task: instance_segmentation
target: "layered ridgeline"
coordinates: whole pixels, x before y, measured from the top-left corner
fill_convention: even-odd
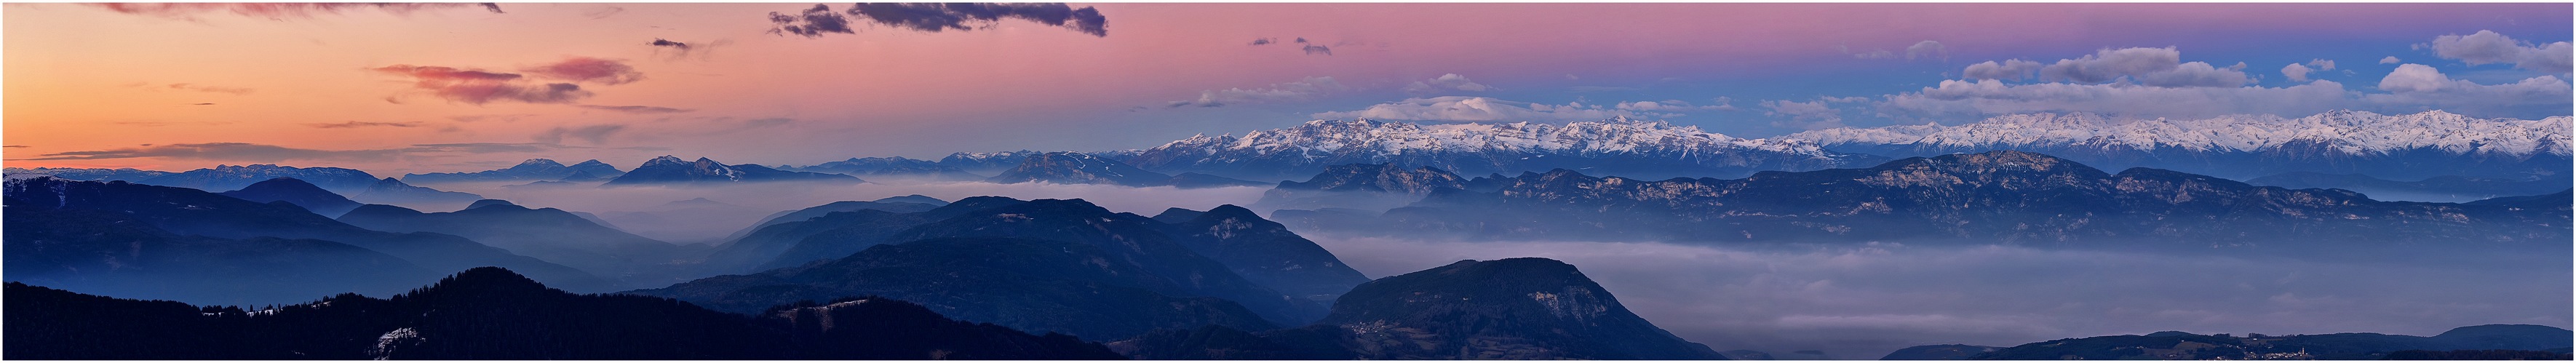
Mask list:
[[[972,181],[985,179],[985,176],[968,172],[957,166],[948,165],[935,161],[922,160],[899,157],[865,157],[824,163],[811,166],[783,166],[782,170],[843,174],[856,176],[868,179],[878,179],[938,181]]]
[[[985,181],[996,183],[1021,183],[1036,182],[1062,184],[1105,184],[1138,187],[1169,186],[1184,188],[1196,188],[1234,186],[1259,186],[1268,184],[1206,174],[1190,173],[1171,175],[1149,171],[1110,159],[1082,153],[1062,152],[1049,152],[1023,158],[1020,164]]]
[[[4,175],[8,179],[23,179],[47,176],[69,180],[102,181],[120,180],[125,181],[137,181],[172,174],[172,172],[121,168],[112,169],[102,168],[53,168],[49,167],[29,168],[0,168],[0,175]]]
[[[371,185],[364,191],[352,196],[352,199],[368,203],[431,206],[463,205],[484,198],[474,193],[443,191],[426,187],[413,186],[395,178],[384,178]]]
[[[326,217],[337,217],[359,207],[363,204],[338,195],[306,182],[292,178],[276,178],[247,186],[240,190],[217,193],[222,195],[257,202],[282,202],[289,203]]]
[[[1562,168],[1623,175],[1662,176],[1738,176],[1761,170],[1812,170],[1877,162],[1877,157],[1837,153],[1808,142],[1786,139],[1747,139],[1702,131],[1696,127],[1618,118],[1593,122],[1576,122],[1560,125],[1527,122],[1502,124],[1472,123],[1430,125],[1369,120],[1320,120],[1289,128],[1255,131],[1242,135],[1196,136],[1144,150],[1122,161],[1145,169],[1166,172],[1194,172],[1256,180],[1279,180],[1308,176],[1334,165],[1392,163],[1406,168],[1428,166],[1463,174],[1514,173]]]
[[[1516,258],[1488,261],[1469,260],[1427,270],[1379,279],[1359,286],[1339,298],[1328,316],[1310,326],[1254,333],[1222,326],[1159,330],[1137,338],[1111,343],[1112,348],[1139,359],[1652,359],[1728,359],[1707,346],[1683,340],[1629,312],[1615,298],[1572,266],[1544,258]]]
[[[200,307],[178,302],[131,300],[75,293],[13,282],[6,285],[6,310],[25,313],[8,315],[5,327],[6,359],[127,359],[131,360],[212,359],[316,359],[545,360],[716,359],[739,360],[814,359],[1120,359],[1105,347],[1062,335],[1033,335],[998,326],[951,320],[916,304],[875,297],[804,302],[770,308],[752,316],[715,312],[670,299],[619,295],[578,295],[552,289],[503,268],[475,268],[437,281],[432,285],[382,299],[344,293],[308,303],[253,309],[224,306]]]
[[[396,206],[371,204],[355,208],[335,220],[367,229],[392,232],[429,232],[461,236],[515,253],[565,265],[621,282],[626,286],[661,286],[701,276],[685,265],[673,261],[685,260],[691,250],[677,245],[631,234],[556,208],[529,208],[498,200],[485,200],[458,211],[428,213]]]
[[[572,180],[581,181],[616,177],[625,173],[615,167],[594,159],[567,166],[551,159],[538,158],[527,160],[508,168],[474,172],[407,174],[402,177],[404,181],[427,184],[469,182],[547,181]]]
[[[2349,191],[2260,187],[2224,179],[2157,169],[2135,168],[2112,174],[2067,160],[2029,152],[2001,151],[1897,160],[1870,168],[1760,173],[1744,179],[1682,178],[1657,181],[1591,176],[1565,169],[1502,179],[1491,192],[1444,189],[1413,205],[1379,214],[1338,211],[1282,210],[1272,216],[1293,226],[1374,233],[1462,233],[1470,236],[1557,239],[1608,238],[1695,241],[1787,242],[1976,240],[2028,245],[2117,245],[2143,247],[2254,247],[2322,242],[2456,246],[2471,245],[2533,246],[2570,239],[2568,208],[2512,208],[2492,205],[2377,201]]]
[[[186,188],[155,186],[114,181],[98,182],[35,178],[8,181],[0,191],[8,205],[9,281],[55,281],[51,286],[85,292],[119,292],[123,296],[211,303],[269,304],[302,301],[313,296],[309,291],[267,286],[305,281],[329,281],[322,286],[350,286],[337,292],[390,292],[425,283],[430,275],[402,278],[406,271],[450,271],[482,266],[500,266],[522,271],[542,281],[578,291],[604,291],[616,288],[614,283],[570,267],[516,254],[453,235],[430,233],[396,233],[371,230],[339,222],[286,202],[257,202]],[[27,264],[16,263],[20,257],[40,257],[54,262]],[[345,261],[305,260],[317,256],[351,256]],[[375,280],[343,279],[329,274],[381,277]],[[221,253],[192,256],[173,256],[188,251],[215,251]],[[121,278],[123,273],[174,278]],[[269,271],[262,263],[279,263],[281,271]],[[161,249],[149,248],[154,239],[165,241]],[[107,236],[146,236],[132,241]],[[236,240],[258,244],[219,245]],[[400,262],[381,261],[380,256],[391,256]],[[105,268],[94,268],[99,261],[106,261]],[[381,266],[381,271],[362,266]]]
[[[2050,154],[2104,168],[2151,167],[2242,179],[2288,172],[2365,175],[2395,180],[2415,180],[2448,175],[2485,178],[2520,179],[2570,175],[2570,119],[2564,115],[2537,120],[2481,119],[2439,111],[2402,115],[2383,115],[2367,112],[2337,111],[2297,118],[2262,115],[2238,115],[2192,120],[2160,119],[2118,119],[2089,114],[2033,114],[2000,116],[1969,124],[1949,126],[1936,124],[1816,130],[1784,136],[1814,142],[1832,150],[1902,157],[1999,150],[2018,150]]]
[[[2539,195],[2567,189],[2576,182],[2569,174],[2523,179],[2478,178],[2457,176],[2442,176],[2413,181],[2388,180],[2361,174],[2329,174],[2309,172],[2290,172],[2247,179],[2248,184],[2296,189],[2319,188],[2334,188],[2351,190],[2372,196],[2376,199],[2448,202],[2459,202],[2506,196]]]
[[[220,165],[216,167],[179,172],[152,171],[127,168],[115,169],[71,168],[6,168],[7,179],[25,179],[48,176],[65,180],[94,181],[124,181],[142,184],[180,187],[211,191],[239,190],[252,184],[278,178],[294,178],[341,194],[353,194],[366,191],[377,179],[363,171],[352,169],[328,167],[303,168],[268,164],[256,164],[243,166]]]
[[[1965,346],[1976,350],[1936,349],[1944,346],[1921,346],[1898,351],[1887,359],[2068,360],[2289,360],[2418,360],[2434,358],[2490,360],[2521,359],[2567,360],[2571,339],[2576,339],[2568,329],[2536,325],[2496,325],[2462,326],[2431,337],[2366,333],[2350,333],[2270,336],[2259,334],[2235,335],[2225,334],[2208,335],[2171,331],[2148,334],[2062,339],[2002,348]],[[1911,352],[1928,354],[1899,356]]]
[[[1355,164],[1330,166],[1304,182],[1284,181],[1266,193],[1254,206],[1263,210],[1344,208],[1380,211],[1408,205],[1440,189],[1467,189],[1470,180],[1437,168],[1423,167],[1408,169],[1391,164]]]
[[[1365,279],[1316,245],[1236,207],[1173,225],[1130,213],[1112,212],[1080,200],[1017,200],[999,197],[973,197],[921,212],[899,213],[876,209],[831,212],[808,220],[773,224],[719,248],[715,256],[779,250],[772,263],[793,266],[745,275],[722,276],[629,293],[673,297],[725,311],[747,311],[787,301],[816,300],[845,295],[878,295],[922,303],[950,317],[998,324],[1024,330],[1061,332],[1098,340],[1124,338],[1158,328],[1185,328],[1212,324],[1258,330],[1305,323],[1323,315],[1324,307],[1305,296],[1339,292]],[[757,255],[728,260],[757,260]]]
[[[847,183],[863,182],[858,178],[846,175],[781,170],[754,164],[725,164],[705,158],[689,161],[667,155],[646,161],[635,169],[607,181],[601,186],[631,186],[654,185],[679,186],[699,186],[751,182],[807,181]]]

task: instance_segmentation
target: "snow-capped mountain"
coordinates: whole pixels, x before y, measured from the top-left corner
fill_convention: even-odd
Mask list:
[[[2436,110],[2397,116],[2354,111],[2336,111],[2297,118],[2262,115],[2234,115],[2203,119],[2119,119],[2090,114],[2032,114],[1999,116],[1963,125],[1934,124],[1816,130],[1783,137],[1811,141],[1832,150],[1902,157],[2007,149],[2040,152],[2107,167],[2158,167],[2239,178],[2287,172],[2361,173],[2383,178],[2416,179],[2446,175],[2517,177],[2567,174],[2570,151],[2570,117],[2562,116],[2533,120],[2481,119]]]
[[[1843,166],[1865,166],[1879,161],[1875,157],[1835,153],[1801,140],[1739,138],[1661,122],[1618,119],[1560,125],[1527,122],[1507,123],[1419,124],[1368,120],[1319,120],[1288,128],[1256,131],[1241,135],[1197,136],[1141,151],[1126,162],[1151,170],[1168,172],[1191,171],[1258,180],[1270,180],[1310,176],[1331,165],[1366,163],[1391,163],[1406,167],[1431,166],[1467,175],[1540,171],[1562,168],[1651,177],[1674,176],[1738,176],[1760,170],[1811,170]]]

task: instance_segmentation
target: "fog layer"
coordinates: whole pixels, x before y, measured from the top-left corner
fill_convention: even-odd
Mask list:
[[[1830,247],[1719,247],[1642,242],[1427,241],[1306,234],[1372,278],[1415,271],[1461,260],[1533,256],[1559,259],[1577,266],[1637,314],[1684,338],[1721,350],[1750,349],[1780,354],[1800,350],[1823,350],[1833,359],[1875,359],[1901,347],[1929,344],[2015,345],[2062,338],[2156,332],[2299,334],[2363,332],[2430,336],[2459,326],[2506,323],[2569,327],[2571,318],[2569,259],[2493,259],[2510,263],[2371,263],[2122,252],[2043,250],[2004,246],[1931,247],[1877,244]]]

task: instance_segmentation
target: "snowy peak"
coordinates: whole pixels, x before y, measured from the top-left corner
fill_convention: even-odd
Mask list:
[[[2345,110],[2294,118],[2265,115],[2233,115],[2202,119],[2118,119],[2089,114],[2026,114],[1997,116],[1973,123],[1951,126],[1933,124],[1861,128],[1841,128],[1803,132],[1785,137],[1829,145],[1870,144],[1958,148],[2054,146],[2120,147],[2139,150],[2174,149],[2209,152],[2259,152],[2280,148],[2315,144],[2345,155],[2375,155],[2427,149],[2453,154],[2496,154],[2526,156],[2543,153],[2564,156],[2570,154],[2570,117],[2562,116],[2533,120],[2475,118],[2437,110],[2405,115],[2389,115]]]
[[[1309,121],[1292,127],[1216,136],[1198,135],[1145,150],[1124,161],[1140,167],[1165,172],[1192,171],[1256,179],[1309,176],[1329,165],[1394,163],[1406,167],[1430,166],[1463,173],[1516,172],[1561,168],[1595,168],[1663,175],[1736,175],[1753,170],[1808,170],[1844,166],[1851,156],[1827,151],[1813,143],[1794,139],[1746,139],[1658,121],[1615,118],[1605,120],[1556,124],[1526,122],[1500,123],[1421,124],[1363,119]]]
[[[669,155],[665,155],[647,161],[637,168],[643,168],[663,166],[672,166],[690,164],[689,161]],[[706,160],[704,157],[700,160]]]
[[[510,168],[513,169],[548,169],[565,167],[564,165],[550,159],[540,158],[528,159]]]

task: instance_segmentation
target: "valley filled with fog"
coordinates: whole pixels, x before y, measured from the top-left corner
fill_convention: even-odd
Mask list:
[[[1542,256],[1576,265],[1637,314],[1682,337],[1722,351],[1744,349],[1780,354],[1815,349],[1834,359],[1873,359],[1903,347],[1934,344],[2006,346],[2070,337],[2134,334],[2173,330],[2201,333],[2319,334],[2349,332],[2432,335],[2454,327],[2482,324],[2562,324],[2570,319],[2570,261],[2555,255],[2466,250],[2427,255],[2423,250],[2350,252],[2328,257],[2232,254],[2226,251],[2176,253],[2102,249],[2036,248],[1972,241],[1932,243],[1740,244],[1633,241],[1549,241],[1383,237],[1306,228],[1298,231],[1372,279],[1418,271],[1460,261]],[[536,208],[550,207],[598,215],[626,231],[672,243],[715,243],[775,213],[844,200],[867,200],[915,194],[947,200],[989,195],[1026,199],[1084,199],[1113,211],[1152,215],[1167,208],[1203,210],[1220,205],[1254,205],[1269,187],[1176,188],[1087,184],[952,182],[841,184],[777,182],[709,187],[570,187],[532,190],[493,183],[432,184],[439,189],[471,192]],[[458,206],[420,205],[423,211],[453,210]],[[715,204],[682,202],[702,198]]]

